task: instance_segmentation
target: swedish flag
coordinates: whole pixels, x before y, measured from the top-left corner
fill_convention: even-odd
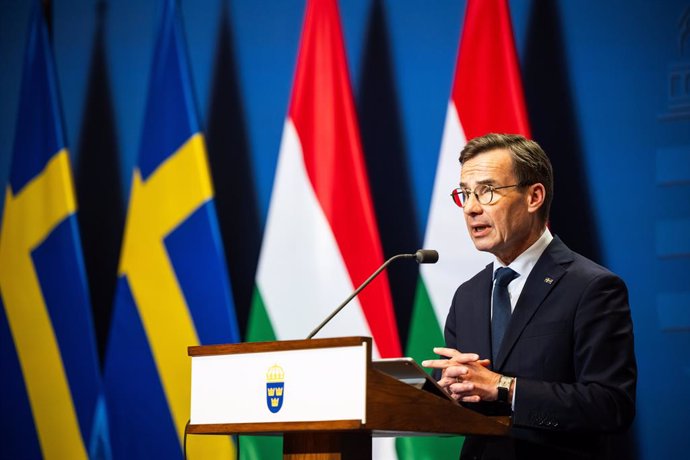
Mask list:
[[[105,416],[92,320],[76,217],[76,205],[70,161],[63,136],[54,72],[47,32],[40,5],[36,0],[30,19],[9,182],[5,190],[4,213],[0,230],[0,388],[0,457],[12,458],[78,459],[108,457]]]
[[[110,411],[112,447],[115,458],[181,458],[184,428],[189,416],[190,366],[187,350],[189,345],[235,342],[239,337],[214,206],[213,193],[204,142],[197,123],[182,28],[173,0],[164,0],[161,23],[155,48],[138,162],[134,169],[119,269],[113,318],[106,357],[105,382]],[[235,455],[231,438],[210,436],[189,440],[196,458],[230,458]]]

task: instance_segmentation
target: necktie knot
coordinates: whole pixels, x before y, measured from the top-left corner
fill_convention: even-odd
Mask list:
[[[520,275],[516,272],[510,268],[506,267],[501,267],[496,270],[494,277],[497,286],[508,286],[509,283],[518,276]]]

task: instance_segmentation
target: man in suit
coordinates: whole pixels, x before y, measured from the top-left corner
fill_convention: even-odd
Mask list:
[[[495,255],[495,261],[457,289],[445,325],[446,347],[433,350],[448,359],[424,361],[425,366],[443,370],[440,383],[456,400],[481,406],[504,404],[512,414],[511,435],[505,438],[467,437],[460,458],[502,459],[569,458],[618,458],[610,449],[608,434],[626,429],[632,422],[635,412],[636,363],[634,354],[633,333],[626,286],[622,280],[611,272],[569,249],[559,238],[552,235],[547,225],[553,193],[553,174],[549,159],[537,143],[518,135],[489,134],[470,140],[461,153],[461,183],[451,196],[462,209],[471,238],[477,249]]]

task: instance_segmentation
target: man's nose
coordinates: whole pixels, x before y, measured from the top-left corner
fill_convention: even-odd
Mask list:
[[[470,193],[467,198],[467,199],[463,205],[463,209],[464,213],[470,215],[474,215],[482,212],[482,208],[477,198],[477,197],[474,193]]]

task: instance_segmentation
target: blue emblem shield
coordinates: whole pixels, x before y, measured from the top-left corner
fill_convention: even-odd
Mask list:
[[[266,387],[266,397],[268,409],[273,413],[277,413],[281,408],[283,403],[284,387],[284,382],[267,382]]]
[[[268,369],[266,376],[266,400],[268,409],[273,413],[277,413],[282,407],[284,396],[284,370],[277,364]]]

